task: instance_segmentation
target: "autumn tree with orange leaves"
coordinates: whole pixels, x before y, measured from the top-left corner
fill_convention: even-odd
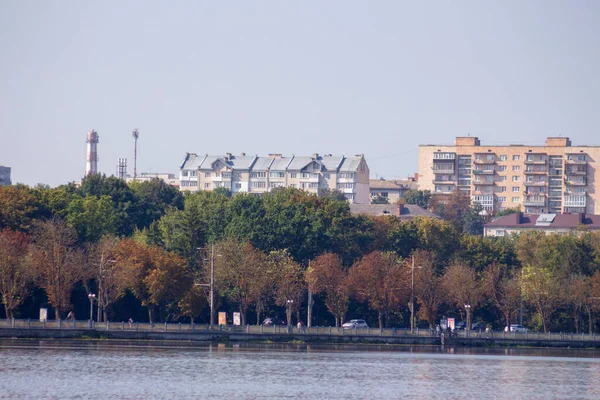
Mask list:
[[[338,255],[331,253],[327,253],[318,257],[311,262],[310,266],[306,272],[306,279],[310,290],[315,294],[322,293],[325,297],[325,304],[330,313],[335,317],[335,327],[341,326],[349,305],[349,291],[347,273],[343,268],[341,260]]]
[[[7,229],[0,232],[0,293],[5,309],[7,318],[14,318],[14,312],[19,305],[23,302],[30,292],[30,287],[31,275],[28,270],[26,262],[29,242],[29,236],[23,233],[12,231]]]
[[[358,300],[368,302],[370,308],[378,312],[379,327],[383,329],[385,317],[385,326],[389,325],[390,316],[392,311],[397,310],[400,306],[408,301],[410,295],[409,276],[405,273],[405,269],[397,256],[393,253],[386,253],[375,251],[368,254],[353,264],[349,271],[348,275],[351,291]]]

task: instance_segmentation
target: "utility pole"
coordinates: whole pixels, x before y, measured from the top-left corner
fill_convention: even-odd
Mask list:
[[[211,244],[211,268],[210,289],[210,326],[214,325],[214,244]]]
[[[308,290],[308,294],[307,315],[307,328],[310,328],[312,325],[312,308],[314,304],[314,302],[312,296],[312,292],[309,286]],[[310,269],[310,259],[308,262],[308,269]]]
[[[411,334],[414,330],[414,279],[414,271],[415,267],[414,262],[414,255],[412,256],[411,277],[411,304],[410,308],[411,316],[411,324],[410,322],[411,328]]]
[[[139,132],[138,129],[134,129],[132,133],[132,135],[134,139],[134,170],[133,175],[134,180],[136,179],[137,175],[137,141],[139,136]]]

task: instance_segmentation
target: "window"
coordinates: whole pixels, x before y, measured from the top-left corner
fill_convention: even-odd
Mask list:
[[[270,182],[269,185],[270,188],[284,187],[284,183],[282,182]]]
[[[197,174],[196,171],[190,171],[190,176],[194,177],[198,175]]]
[[[297,173],[294,172],[290,174],[291,179],[292,178],[296,178],[297,177]]]
[[[292,188],[297,188],[297,184],[290,184],[289,186]]]
[[[352,183],[338,183],[337,186],[338,189],[354,189],[354,184]]]
[[[520,159],[520,155],[513,155],[512,158],[513,161],[519,161]]]
[[[188,171],[184,170],[183,172],[182,170],[182,176],[187,177],[188,175]]]
[[[512,167],[512,171],[520,171],[520,166],[518,165],[513,165]]]
[[[507,155],[500,155],[500,161],[506,161],[507,159]]]
[[[503,186],[501,187],[500,188],[500,192],[505,192],[507,191],[507,187]]]
[[[205,172],[204,176],[207,178],[209,178],[211,175],[211,173],[209,172]]]
[[[354,176],[355,174],[351,172],[342,172],[339,174],[339,178],[344,179],[354,179]]]
[[[215,174],[216,179],[217,178],[221,177],[221,173],[217,172]]]
[[[512,176],[512,181],[515,182],[519,182],[520,180],[520,176]]]
[[[225,178],[231,178],[232,174],[229,172],[224,172],[223,174],[222,172],[222,177]]]
[[[521,202],[520,201],[520,197],[512,197],[512,202],[515,203]]]
[[[300,176],[300,178],[305,178],[303,179],[310,178],[310,175],[312,174],[308,173],[301,173]]]
[[[499,196],[497,199],[498,202],[506,202],[507,198],[503,196]]]
[[[512,192],[520,192],[520,187],[512,187]]]
[[[495,158],[494,155],[490,154],[489,153],[486,157],[487,160],[490,161],[494,161]]]
[[[242,186],[242,184],[238,182],[236,184],[235,182],[235,187],[236,189],[240,189]]]
[[[496,235],[497,236],[505,236],[505,230],[497,230],[495,231]]]
[[[277,171],[275,172],[270,172],[269,175],[270,178],[284,178],[284,172],[281,172]]]
[[[266,182],[262,181],[253,181],[255,182],[251,182],[251,187],[254,188],[266,188]]]
[[[506,165],[502,165],[500,166],[499,167],[499,171],[505,171],[507,170],[507,166]]]
[[[325,174],[324,175],[325,180],[326,179],[330,179],[330,175],[331,174],[327,173]]]
[[[507,177],[505,176],[500,176],[500,180],[498,181],[502,182],[505,182]]]
[[[211,186],[211,184],[209,183],[205,183],[204,186],[205,189],[209,189]]]
[[[253,178],[266,178],[266,172],[251,172],[250,177]]]

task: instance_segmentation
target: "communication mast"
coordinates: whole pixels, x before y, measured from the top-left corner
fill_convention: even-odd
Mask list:
[[[127,176],[127,159],[125,158],[120,158],[118,159],[117,170],[117,176],[120,180],[121,179],[125,180]]]
[[[137,141],[139,136],[139,132],[138,129],[134,129],[132,133],[132,135],[134,139],[134,165],[133,176],[134,180],[136,179],[137,175]]]
[[[97,169],[98,156],[97,155],[97,145],[99,141],[99,135],[92,129],[87,135],[87,141],[86,139],[87,147],[86,175],[86,176],[92,174],[97,174],[98,170]]]

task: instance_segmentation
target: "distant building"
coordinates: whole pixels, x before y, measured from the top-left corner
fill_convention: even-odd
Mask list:
[[[525,231],[536,230],[545,232],[546,234],[551,233],[563,234],[583,230],[600,230],[600,215],[587,214],[583,213],[565,214],[531,214],[519,212],[500,217],[484,225],[484,236],[503,236],[517,234]]]
[[[149,181],[156,178],[160,179],[172,186],[179,187],[179,180],[176,175],[177,174],[171,173],[157,173],[143,172],[138,174],[136,178],[129,177],[125,178],[127,183],[134,181],[141,181],[139,182]]]
[[[9,167],[0,166],[0,186],[4,186],[11,185],[11,168]]]
[[[289,187],[301,189],[318,195],[320,189],[340,190],[351,203],[369,204],[369,169],[363,154],[352,157],[313,154],[312,156],[297,156],[285,157],[280,154],[271,154],[267,157],[247,156],[243,153],[238,156],[228,153],[222,156],[214,155],[199,155],[188,152],[180,167],[180,190],[187,191],[211,190],[224,187],[234,193],[250,193],[261,194],[280,187]]]
[[[439,218],[438,216],[424,209],[417,205],[399,203],[401,204],[350,204],[350,209],[351,213],[356,215],[379,216],[384,216],[388,215],[397,217],[401,220],[409,220],[415,217],[420,217]]]
[[[404,197],[405,192],[409,190],[418,190],[417,184],[418,176],[416,173],[415,177],[404,180],[386,180],[382,178],[380,179],[372,179],[369,181],[370,187],[370,197],[373,198],[380,196],[388,199],[389,203],[396,203],[399,199]]]
[[[529,213],[541,214],[546,213],[576,213],[583,212],[600,214],[600,193],[597,189],[600,185],[600,146],[572,146],[570,139],[566,137],[547,137],[544,145],[482,145],[477,137],[457,137],[454,145],[420,145],[418,160],[419,190],[429,190],[434,194],[448,194],[456,190],[460,190],[471,198],[472,203],[481,205],[488,212],[499,211],[506,208],[520,208]]]

